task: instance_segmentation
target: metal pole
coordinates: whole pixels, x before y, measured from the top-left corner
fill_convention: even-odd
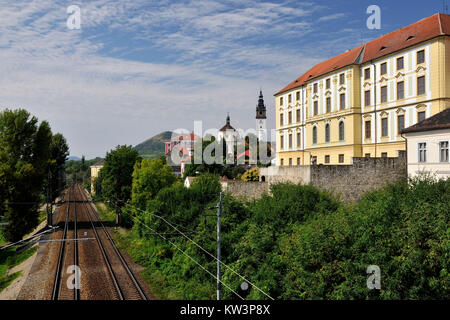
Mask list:
[[[116,204],[116,226],[120,226],[121,222],[121,209],[117,202]]]
[[[222,213],[222,200],[223,194],[221,191],[220,196],[220,198],[218,206],[217,217],[217,300],[221,300],[221,285],[220,281],[221,275],[220,269],[221,257],[221,250],[220,246],[221,232],[221,224],[220,220]]]

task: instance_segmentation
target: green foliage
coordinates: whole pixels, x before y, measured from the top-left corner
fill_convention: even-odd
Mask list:
[[[123,207],[123,202],[118,201],[120,200],[126,202],[131,198],[132,180],[132,176],[135,164],[140,158],[137,151],[130,146],[122,145],[124,146],[118,146],[106,154],[103,168],[99,171],[102,177],[101,180],[102,189],[101,194],[104,199],[108,200],[112,203],[116,203],[119,207]]]
[[[417,180],[395,183],[369,193],[357,204],[342,204],[328,193],[307,185],[280,184],[272,186],[270,194],[249,203],[243,203],[227,195],[223,198],[222,229],[222,261],[276,299],[450,299],[450,180]],[[205,174],[198,177],[188,190],[180,183],[171,184],[148,197],[127,206],[124,211],[136,221],[132,231],[122,238],[127,249],[135,260],[145,267],[144,276],[151,284],[160,299],[215,299],[215,280],[178,249],[182,250],[214,275],[216,265],[213,259],[176,231],[181,231],[215,256],[216,218],[203,216],[214,214],[216,210],[207,210],[217,204],[220,185],[216,175]],[[381,290],[369,290],[366,285],[367,277],[366,270],[369,265],[378,265],[381,269]],[[223,281],[236,291],[243,280],[227,268],[223,268]],[[254,288],[249,291],[246,299],[268,299],[263,293]],[[237,299],[230,291],[223,288],[224,298]],[[147,193],[145,185],[136,190]]]
[[[87,183],[90,184],[90,167],[101,160],[103,158],[97,157],[90,160],[85,160],[83,165],[82,160],[69,160],[65,162],[65,171],[68,178],[68,183],[74,183],[75,181],[83,183]]]
[[[316,217],[304,224],[296,225],[292,235],[286,235],[283,240],[283,263],[290,266],[283,281],[284,287],[282,298],[319,299],[448,299],[450,284],[449,266],[450,248],[449,238],[450,196],[450,181],[414,180],[411,184],[397,183],[367,194],[362,201],[352,208],[340,210],[323,217]],[[368,290],[366,286],[367,276],[365,272],[368,265],[378,265],[381,269],[381,288],[380,292]]]
[[[38,125],[38,120],[23,109],[13,110],[7,109],[0,113],[0,203],[4,204],[0,209],[0,215],[4,216],[9,225],[3,229],[3,236],[10,241],[16,241],[21,239],[23,235],[29,232],[36,226],[38,219],[38,209],[44,181],[46,177],[49,164],[52,135],[49,124],[45,121]]]
[[[103,180],[102,170],[100,170],[99,174],[94,180],[94,185],[95,199],[97,200],[101,200],[103,199],[102,192],[102,178]]]
[[[259,181],[259,171],[257,168],[253,168],[248,170],[241,176],[242,181],[251,182]]]
[[[51,199],[49,200],[54,201],[60,194],[65,186],[64,176],[65,162],[69,154],[69,148],[67,144],[66,140],[62,134],[58,133],[52,136],[50,146],[50,156],[49,165],[50,177],[50,181],[46,181],[46,184],[50,184],[51,196],[50,194]]]
[[[132,205],[140,207],[145,207],[146,202],[152,199],[157,195],[159,191],[165,187],[169,187],[176,181],[177,177],[173,173],[172,169],[167,165],[163,164],[162,159],[145,159],[140,162],[136,163],[133,171],[132,190]]]

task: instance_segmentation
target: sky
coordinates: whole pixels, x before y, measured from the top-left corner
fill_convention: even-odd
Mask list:
[[[196,121],[202,121],[203,130],[223,127],[228,111],[233,127],[245,130],[255,127],[255,110],[260,88],[263,92],[268,113],[268,129],[274,128],[274,94],[317,63],[385,34],[443,10],[443,0],[350,1],[346,0],[323,1],[189,0],[119,0],[52,1],[48,0],[0,0],[0,109],[24,108],[41,120],[48,120],[53,131],[62,133],[67,139],[72,156],[91,158],[104,155],[117,145],[135,145],[163,131],[181,128],[192,130]],[[365,24],[370,15],[365,12],[370,5],[378,5],[381,10],[381,30],[369,30]],[[80,29],[69,29],[67,7],[77,5],[80,9]]]

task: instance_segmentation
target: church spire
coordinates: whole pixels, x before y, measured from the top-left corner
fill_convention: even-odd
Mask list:
[[[230,119],[229,112],[227,113],[226,124],[229,125],[230,125]]]
[[[262,90],[260,90],[260,93],[257,106],[256,109],[256,119],[266,119],[266,106],[265,106],[263,97]]]

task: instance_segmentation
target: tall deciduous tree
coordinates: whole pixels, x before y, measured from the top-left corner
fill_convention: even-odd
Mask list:
[[[51,201],[54,201],[58,197],[62,190],[64,186],[64,174],[65,162],[69,154],[69,148],[67,144],[66,140],[62,134],[58,133],[54,135],[53,134],[50,146],[50,158],[49,163],[50,181],[49,181],[51,193]]]
[[[0,113],[0,215],[4,215],[9,224],[2,230],[6,239],[12,241],[20,240],[24,235],[32,230],[37,225],[39,202],[50,156],[50,146],[52,138],[52,134],[49,124],[45,121],[38,125],[38,120],[23,109],[11,110],[7,109]]]
[[[133,174],[132,195],[132,203],[140,208],[145,208],[146,201],[154,198],[160,190],[166,187],[170,187],[176,180],[176,176],[168,165],[164,164],[161,159],[144,159],[141,163],[136,163]]]
[[[114,203],[121,207],[123,206],[125,202],[131,198],[132,180],[132,176],[134,168],[136,162],[141,160],[137,151],[130,146],[122,145],[124,146],[117,146],[116,149],[110,151],[106,155],[103,168],[101,169],[102,181],[102,196],[106,199]]]

